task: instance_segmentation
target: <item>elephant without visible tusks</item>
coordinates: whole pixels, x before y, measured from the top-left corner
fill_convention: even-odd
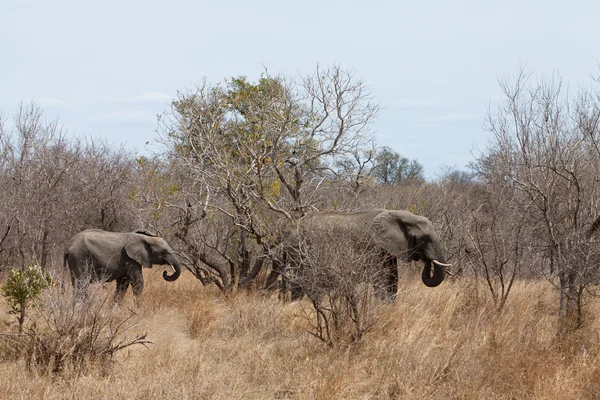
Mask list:
[[[286,265],[297,251],[299,236],[304,231],[312,232],[327,231],[350,232],[356,234],[368,233],[371,239],[368,243],[383,252],[382,262],[386,275],[386,284],[385,288],[388,296],[393,297],[397,294],[398,286],[398,279],[397,260],[416,261],[422,261],[424,265],[421,277],[424,284],[429,287],[435,287],[442,283],[445,277],[444,269],[452,265],[446,263],[439,237],[429,219],[401,210],[374,209],[360,212],[327,211],[312,214],[301,220],[298,228],[288,233],[283,242],[283,265],[274,268],[266,283],[266,287],[271,286],[279,274],[286,269]],[[291,282],[292,298],[298,297],[302,291]]]
[[[142,231],[126,233],[109,232],[93,229],[80,232],[73,237],[64,256],[64,264],[69,266],[73,286],[78,293],[86,290],[88,284],[96,282],[110,282],[116,279],[115,301],[119,303],[131,283],[135,297],[140,295],[144,286],[142,271],[142,267],[152,268],[153,264],[164,265],[170,265],[174,271],[170,276],[165,270],[162,277],[168,281],[175,281],[180,276],[181,270],[179,262],[174,252],[164,239]]]

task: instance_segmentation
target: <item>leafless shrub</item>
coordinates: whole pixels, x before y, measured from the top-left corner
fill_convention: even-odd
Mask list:
[[[333,229],[314,232],[303,232],[288,255],[288,265],[285,270],[285,278],[292,286],[292,296],[296,290],[306,295],[313,307],[305,312],[313,328],[312,334],[332,348],[339,344],[360,341],[364,334],[370,330],[376,322],[378,302],[374,298],[374,291],[381,294],[385,292],[385,282],[386,272],[383,268],[383,255],[370,244],[368,235],[355,234],[339,229]]]
[[[68,142],[64,133],[57,121],[46,121],[42,110],[35,106],[22,104],[17,112],[13,131],[1,133],[0,140],[2,167],[0,178],[2,182],[2,217],[3,246],[0,253],[6,264],[25,267],[33,258],[43,267],[48,264],[52,241],[53,225],[62,213],[59,205],[64,203],[61,187],[76,161],[78,146]]]
[[[34,370],[42,374],[55,374],[67,371],[77,374],[84,374],[91,368],[106,369],[117,352],[133,345],[146,345],[150,343],[145,333],[131,334],[139,319],[133,311],[119,309],[113,306],[111,297],[98,292],[81,301],[69,294],[61,293],[57,287],[47,292],[43,301],[36,303],[37,313],[32,319],[33,321],[19,334],[4,332],[0,333],[0,351],[2,357],[15,360],[24,359],[27,370]]]
[[[81,148],[76,168],[69,172],[69,181],[65,188],[70,196],[66,198],[68,210],[65,226],[71,235],[84,229],[92,227],[108,231],[130,231],[140,227],[140,223],[135,220],[135,214],[132,200],[138,178],[135,169],[136,165],[133,151],[127,149],[122,146],[116,146],[98,139],[90,138],[81,144]]]
[[[598,143],[600,136],[598,95],[586,90],[574,98],[567,95],[559,79],[531,84],[530,77],[521,71],[514,79],[501,82],[506,100],[488,115],[488,127],[493,136],[488,152],[480,157],[475,166],[480,178],[487,184],[499,188],[510,201],[510,208],[518,211],[513,217],[522,219],[528,227],[522,243],[532,259],[538,260],[538,270],[554,284],[557,277],[560,293],[559,313],[562,331],[582,326],[583,297],[590,287],[598,283],[597,262],[598,256],[597,229],[600,225],[600,181],[596,178],[600,172],[600,154]]]
[[[14,126],[9,132],[0,121],[0,231],[0,266],[23,267],[33,260],[43,267],[50,267],[61,263],[64,243],[75,233],[86,228],[121,230],[134,229],[134,220],[128,200],[133,188],[133,155],[123,149],[113,149],[108,143],[91,139],[87,141],[69,138],[56,120],[48,121],[41,109],[34,104],[21,104],[15,117]]]
[[[502,311],[505,305],[516,279],[520,274],[528,258],[529,242],[523,239],[532,235],[527,209],[513,209],[511,196],[500,188],[492,187],[480,188],[479,206],[463,217],[463,224],[464,233],[468,239],[466,257],[472,267],[473,274],[476,279],[482,276],[490,293],[498,311]]]

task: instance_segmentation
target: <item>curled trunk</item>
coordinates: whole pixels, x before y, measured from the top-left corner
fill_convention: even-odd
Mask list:
[[[435,287],[442,283],[445,276],[443,268],[439,265],[428,260],[424,262],[424,265],[422,273],[422,281],[426,286],[431,287]],[[433,268],[433,275],[432,272],[432,266]]]
[[[167,271],[163,271],[163,278],[167,281],[174,281],[179,278],[180,274],[181,274],[181,270],[180,266],[178,262],[174,262],[171,266],[174,270],[173,274],[169,275]]]

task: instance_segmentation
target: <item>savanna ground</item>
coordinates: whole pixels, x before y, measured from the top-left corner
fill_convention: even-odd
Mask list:
[[[281,302],[275,293],[250,292],[224,297],[218,290],[204,287],[189,272],[173,283],[163,282],[159,269],[145,270],[146,288],[138,308],[129,293],[120,307],[106,302],[106,312],[117,316],[135,313],[123,335],[132,337],[145,331],[152,344],[130,346],[119,352],[109,361],[90,365],[83,371],[66,367],[60,374],[44,373],[35,368],[28,370],[24,359],[0,359],[0,399],[356,399],[449,399],[535,398],[540,399],[594,399],[600,397],[600,321],[595,317],[600,311],[600,302],[594,300],[586,308],[585,326],[561,341],[556,336],[558,294],[547,281],[518,281],[502,315],[498,315],[484,286],[466,278],[431,289],[423,286],[413,272],[401,277],[400,294],[396,302],[378,304],[376,325],[358,343],[330,348],[309,334],[311,326],[307,318],[311,310],[310,302]],[[114,283],[93,289],[92,298],[112,298]],[[6,324],[16,317],[6,314],[8,307],[4,302],[0,319],[4,331],[11,330]],[[40,315],[31,313],[40,331],[43,324]],[[58,296],[61,289],[58,285],[45,294]],[[0,348],[6,351],[7,337]]]

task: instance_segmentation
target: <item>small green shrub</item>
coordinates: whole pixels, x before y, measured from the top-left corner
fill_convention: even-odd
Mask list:
[[[29,301],[39,296],[44,289],[54,286],[54,283],[48,273],[42,270],[40,266],[33,262],[23,269],[9,269],[9,279],[1,286],[2,294],[8,301],[11,307],[9,313],[17,315],[17,319],[19,324],[19,332],[22,332],[23,325],[26,314],[26,308]]]

